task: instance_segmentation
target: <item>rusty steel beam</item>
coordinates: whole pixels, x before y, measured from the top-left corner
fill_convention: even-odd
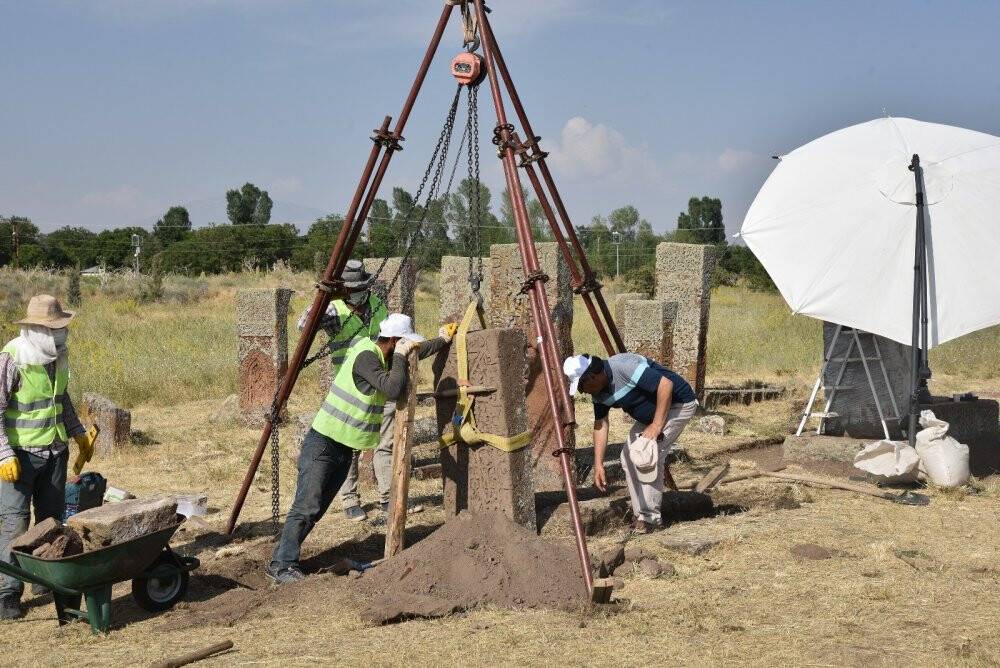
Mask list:
[[[558,383],[558,394],[552,370],[561,368],[544,283],[539,273],[537,256],[522,190],[517,175],[511,133],[506,129],[507,121],[494,58],[494,41],[492,32],[487,22],[483,0],[474,0],[479,22],[485,62],[502,142],[500,147],[505,178],[513,207],[519,248],[526,279],[525,285],[531,301],[536,335],[541,344],[539,348],[548,400],[554,423],[559,456],[583,575],[589,597],[593,594],[593,580],[587,543],[580,516],[575,486],[569,459],[573,452],[566,444],[564,429],[572,424],[572,405],[564,381]],[[570,409],[561,415],[560,404]]]
[[[330,301],[336,278],[340,275],[350,256],[385,174],[394,151],[399,150],[398,142],[402,140],[402,133],[438,48],[454,6],[446,3],[393,131],[387,130],[392,119],[387,116],[373,137],[373,146],[319,285],[294,354],[277,392],[271,414],[266,421],[243,482],[232,509],[227,528],[229,535],[234,531],[241,511],[275,425],[272,420],[281,412],[288,400],[319,327],[319,323]]]
[[[494,39],[491,43],[490,50],[516,113],[526,136],[524,165],[527,172],[533,162],[537,162],[542,178],[552,197],[553,202],[565,229],[565,237],[569,239],[577,256],[582,275],[576,269],[576,264],[569,260],[570,254],[563,235],[553,217],[549,219],[550,226],[573,272],[574,286],[582,295],[597,329],[609,353],[625,352],[625,347],[619,331],[602,293],[591,266],[547,165],[544,154],[538,145],[528,117],[498,45]],[[493,34],[488,17],[484,17],[481,22],[481,31]],[[604,322],[597,317],[589,294],[591,290]],[[618,350],[613,350],[607,342],[608,334],[604,332],[605,325]],[[539,188],[535,187],[540,202],[544,202]],[[533,149],[535,154],[528,154]]]

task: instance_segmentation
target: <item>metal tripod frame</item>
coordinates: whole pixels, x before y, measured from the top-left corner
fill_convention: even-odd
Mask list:
[[[297,380],[329,302],[341,288],[338,279],[354,247],[395,152],[401,150],[402,134],[455,6],[474,4],[478,19],[484,59],[498,123],[499,151],[507,187],[513,206],[517,240],[525,276],[523,291],[529,296],[547,396],[557,442],[555,454],[560,460],[584,580],[590,595],[594,590],[585,534],[580,517],[570,458],[575,454],[565,435],[575,424],[574,410],[561,369],[561,359],[544,284],[549,279],[540,269],[524,196],[516,167],[523,167],[547,218],[554,237],[571,272],[574,292],[581,295],[608,355],[625,351],[623,341],[549,170],[539,143],[540,137],[535,136],[491,28],[483,0],[447,0],[396,124],[390,132],[391,117],[387,116],[371,138],[374,142],[306,319],[297,347],[281,383],[230,515],[227,532],[232,534],[273,430]],[[501,91],[502,80],[527,139],[522,142],[507,118]],[[555,212],[548,199],[543,182],[555,206]]]

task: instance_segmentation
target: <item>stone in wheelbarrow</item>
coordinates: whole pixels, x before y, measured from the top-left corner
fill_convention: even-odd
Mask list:
[[[142,500],[136,499],[109,504],[81,512],[69,518],[68,525],[79,532],[83,540],[85,551],[91,551],[117,544],[170,527],[176,523],[177,503],[168,498],[157,498]]]
[[[12,542],[11,546],[13,550],[30,554],[43,559],[56,559],[81,553],[83,549],[83,544],[79,535],[72,529],[65,526],[54,518],[50,518],[36,524]]]

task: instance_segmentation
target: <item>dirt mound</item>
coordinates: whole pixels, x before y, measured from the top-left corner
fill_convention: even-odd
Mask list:
[[[587,604],[586,589],[573,545],[548,542],[499,514],[474,514],[463,512],[430,536],[366,573],[359,583],[364,600],[361,615],[365,621],[380,624],[420,617],[438,617],[482,605],[506,607],[578,609]]]

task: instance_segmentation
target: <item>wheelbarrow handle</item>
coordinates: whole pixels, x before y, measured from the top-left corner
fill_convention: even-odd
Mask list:
[[[43,586],[61,595],[68,596],[79,596],[81,592],[70,589],[58,584],[36,576],[17,566],[0,561],[0,573],[13,577],[24,582]]]

